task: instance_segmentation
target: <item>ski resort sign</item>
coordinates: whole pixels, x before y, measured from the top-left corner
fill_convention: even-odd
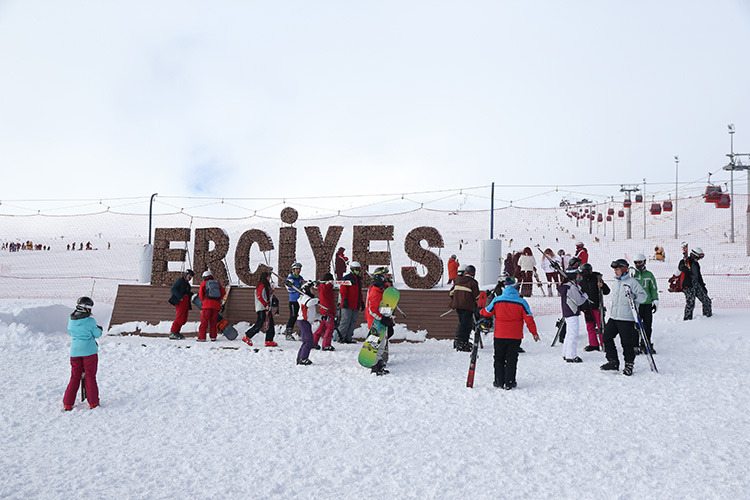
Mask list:
[[[444,242],[440,233],[435,227],[424,226],[411,229],[403,242],[405,252],[411,261],[423,265],[426,271],[423,276],[418,273],[416,266],[405,266],[400,269],[401,279],[408,287],[416,289],[430,289],[439,282],[443,274],[443,263],[440,257],[430,250],[444,248]],[[194,235],[193,269],[198,283],[203,272],[208,269],[223,283],[228,283],[228,272],[225,262],[230,249],[230,237],[223,228],[195,228]],[[189,242],[191,238],[191,228],[156,228],[151,273],[151,284],[171,284],[182,275],[180,271],[169,271],[169,262],[186,262],[187,249],[171,248],[171,242]],[[251,250],[255,245],[260,252],[274,251],[274,241],[268,233],[259,229],[247,229],[237,240],[234,255],[234,271],[242,283],[253,287],[257,284],[261,273],[273,269],[264,263],[258,263],[254,268],[251,259]],[[360,263],[365,270],[371,265],[390,265],[392,259],[389,251],[372,251],[369,244],[374,241],[392,242],[394,238],[394,225],[354,225],[353,229],[352,260]],[[315,261],[315,278],[320,280],[329,269],[344,228],[340,226],[329,226],[324,237],[319,226],[305,226],[304,231]],[[287,225],[279,229],[278,270],[289,270],[296,259],[298,228],[290,226],[299,218],[295,209],[288,207],[281,211],[281,221]],[[426,242],[426,249],[421,243]]]

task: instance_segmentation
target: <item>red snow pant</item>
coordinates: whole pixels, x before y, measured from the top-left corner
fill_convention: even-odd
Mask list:
[[[71,369],[71,377],[64,395],[63,404],[67,406],[73,406],[75,402],[82,375],[85,372],[86,377],[85,382],[85,387],[88,401],[90,405],[99,405],[99,396],[96,378],[98,363],[98,353],[93,355],[82,357],[70,357]]]
[[[176,311],[176,317],[172,325],[170,332],[173,333],[180,333],[182,327],[187,321],[190,308],[190,304],[189,295],[184,295],[180,301],[175,307]]]
[[[322,347],[330,347],[335,326],[334,320],[332,316],[324,316],[325,320],[321,319],[319,326],[314,333],[314,341],[316,345],[322,337],[323,341]]]
[[[218,309],[206,308],[205,306],[201,311],[200,324],[198,334],[198,339],[202,340],[206,340],[206,332],[209,331],[211,339],[216,339],[217,335],[217,327],[219,311]]]
[[[601,344],[597,335],[597,326],[601,324],[601,321],[598,309],[589,310],[594,320],[593,322],[586,321],[586,326],[588,334],[589,345],[597,347]]]

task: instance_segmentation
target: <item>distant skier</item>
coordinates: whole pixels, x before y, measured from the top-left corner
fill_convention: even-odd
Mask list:
[[[318,348],[319,342],[322,337],[322,351],[334,351],[335,349],[331,344],[333,333],[335,326],[335,316],[336,312],[334,304],[333,277],[330,273],[326,273],[323,277],[323,282],[317,285],[317,289],[319,294],[320,322],[319,326],[313,335],[314,344],[314,348]]]
[[[616,280],[612,289],[612,304],[610,312],[610,317],[606,324],[604,331],[604,340],[607,363],[600,366],[601,370],[619,371],[619,358],[614,339],[619,334],[624,356],[625,366],[622,373],[628,376],[633,374],[635,355],[635,348],[638,343],[638,333],[636,327],[636,319],[633,314],[626,291],[626,286],[630,288],[636,307],[647,299],[646,293],[637,280],[628,274],[629,263],[624,259],[617,259],[610,264],[614,271]]]
[[[337,280],[342,280],[344,275],[346,271],[349,260],[344,254],[345,250],[342,246],[337,251],[335,258],[334,269]]]
[[[86,296],[78,298],[75,310],[71,315],[68,324],[68,331],[72,338],[70,353],[71,377],[63,398],[64,409],[67,411],[72,410],[81,381],[82,377],[85,373],[85,389],[90,408],[95,408],[100,405],[98,387],[96,378],[98,365],[98,345],[96,341],[102,334],[102,327],[98,326],[91,313],[94,303],[92,299]]]
[[[202,342],[206,342],[206,334],[208,331],[211,341],[215,341],[218,333],[218,327],[217,327],[219,311],[221,306],[221,300],[225,293],[225,289],[213,276],[211,271],[207,270],[202,274],[203,280],[199,288],[199,297],[202,303],[199,328],[197,341]]]
[[[685,258],[681,259],[678,266],[679,270],[684,273],[684,277],[682,285],[686,299],[686,303],[684,313],[684,320],[692,320],[695,306],[695,301],[696,297],[701,301],[703,314],[706,317],[712,317],[712,302],[710,298],[707,294],[707,289],[701,273],[699,261],[705,256],[701,248],[697,247],[691,250],[686,260]]]
[[[454,349],[463,352],[471,352],[472,346],[469,337],[472,330],[474,317],[480,292],[478,284],[474,277],[476,272],[475,266],[471,265],[467,265],[462,275],[457,276],[449,292],[450,298],[450,308],[456,311],[458,318],[458,323],[455,332]]]
[[[194,276],[193,270],[187,269],[183,275],[177,279],[171,288],[171,295],[167,302],[175,306],[176,312],[176,316],[170,330],[169,340],[182,340],[186,337],[180,333],[182,327],[187,321],[189,312],[191,308],[191,304],[190,300],[192,295],[190,281]]]
[[[494,345],[494,387],[510,390],[517,386],[517,364],[520,344],[523,337],[523,327],[525,322],[535,341],[539,341],[536,325],[528,304],[519,294],[517,288],[519,283],[511,276],[505,278],[504,287],[501,295],[496,297],[484,308],[479,311],[482,317],[495,318]]]
[[[287,286],[287,290],[289,294],[289,308],[290,316],[286,326],[285,335],[287,340],[293,341],[298,339],[294,338],[293,331],[298,317],[300,306],[298,302],[299,296],[299,292],[294,288]],[[296,262],[292,265],[291,272],[287,278],[287,281],[291,282],[297,289],[301,289],[305,279],[301,276],[302,263]]]
[[[647,295],[647,299],[639,305],[638,312],[642,322],[643,329],[648,340],[651,353],[654,354],[652,339],[652,331],[653,315],[657,310],[659,302],[657,282],[652,272],[646,269],[646,258],[644,254],[640,253],[635,256],[634,261],[635,272],[633,276],[643,288]],[[640,343],[640,351],[646,353],[646,346],[641,338]],[[640,352],[636,350],[636,355]]]
[[[365,302],[362,296],[362,284],[361,267],[359,263],[355,261],[350,264],[350,273],[343,277],[343,281],[350,283],[348,284],[342,284],[340,288],[341,306],[341,316],[339,324],[339,342],[344,343],[356,343],[353,339],[353,332],[358,323],[358,317],[359,311],[364,311],[365,306]]]
[[[302,343],[297,355],[296,364],[301,365],[310,365],[314,363],[308,358],[314,344],[312,325],[319,317],[317,308],[319,300],[314,297],[313,288],[314,282],[307,282],[302,285],[301,289],[302,293],[298,295],[298,299],[300,316],[298,320],[298,325],[300,330]]]
[[[394,322],[392,317],[380,314],[380,304],[382,300],[384,290],[391,285],[389,270],[387,267],[377,267],[372,275],[372,283],[368,290],[366,302],[365,314],[369,331],[376,319],[387,329],[387,338],[390,339],[394,333]],[[390,372],[386,368],[389,357],[387,340],[385,347],[378,350],[378,357],[372,367],[370,372],[380,375],[384,375]]]
[[[448,276],[448,284],[452,284],[457,276],[458,274],[458,268],[460,264],[455,254],[452,254],[449,259],[447,264]]]
[[[600,303],[599,291],[601,290],[602,295],[607,295],[611,292],[609,286],[603,281],[601,273],[594,272],[591,264],[587,263],[581,266],[581,278],[579,285],[582,291],[587,295],[589,300],[581,306],[584,314],[588,336],[589,343],[583,350],[587,352],[603,350],[603,346],[600,346],[600,340],[597,334],[597,330],[603,327],[599,309]]]
[[[582,264],[588,263],[588,258],[589,258],[587,249],[585,248],[584,243],[580,241],[576,243],[576,251],[574,257],[580,258]]]
[[[266,326],[265,347],[275,347],[278,345],[274,340],[275,333],[274,316],[272,309],[275,299],[273,287],[270,282],[270,272],[262,271],[255,292],[255,300],[256,322],[245,333],[242,339],[247,345],[252,346],[252,337]]]

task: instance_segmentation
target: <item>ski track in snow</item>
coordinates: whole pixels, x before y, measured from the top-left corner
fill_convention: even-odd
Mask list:
[[[69,377],[69,335],[52,320],[63,311],[57,304],[27,306],[15,302],[0,309],[0,359],[6,375],[0,383],[0,448],[0,498],[189,498],[361,498],[368,490],[382,498],[594,498],[750,498],[747,472],[750,428],[746,367],[749,351],[746,330],[750,311],[718,310],[713,318],[682,322],[679,309],[661,309],[655,316],[654,336],[658,374],[651,373],[645,357],[638,357],[633,378],[599,371],[603,353],[584,353],[585,331],[578,340],[584,364],[564,364],[559,346],[550,348],[556,316],[537,317],[543,339],[535,344],[527,333],[523,344],[528,353],[520,355],[517,390],[503,391],[492,388],[492,342],[489,336],[480,352],[474,390],[464,387],[470,355],[453,351],[450,340],[392,344],[389,376],[377,378],[355,362],[359,345],[335,344],[336,352],[312,351],[310,368],[294,365],[299,343],[279,339],[280,349],[251,349],[238,341],[197,342],[104,335],[100,340],[98,376],[102,406],[93,410],[79,401],[72,412],[62,411],[62,396]]]

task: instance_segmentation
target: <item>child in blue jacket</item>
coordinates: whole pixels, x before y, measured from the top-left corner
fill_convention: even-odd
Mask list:
[[[72,337],[70,353],[71,377],[64,395],[63,403],[66,411],[72,410],[83,373],[85,373],[85,388],[90,408],[99,407],[99,397],[96,376],[98,364],[98,345],[95,339],[101,337],[102,329],[91,314],[91,309],[95,303],[88,297],[80,297],[74,312],[70,316],[68,327],[68,331]]]

